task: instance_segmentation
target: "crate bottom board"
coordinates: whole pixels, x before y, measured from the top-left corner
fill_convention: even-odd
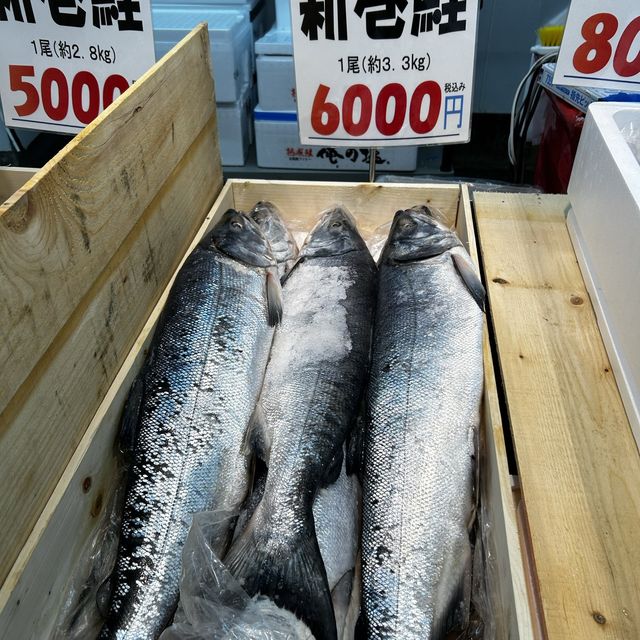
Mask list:
[[[158,318],[174,279],[167,286],[85,434],[0,592],[0,640],[31,637],[45,638],[50,636],[77,558],[93,532],[106,503],[106,493],[114,471],[111,449],[118,430],[120,415],[129,389],[142,364]],[[477,256],[467,188],[455,186],[393,185],[310,182],[306,183],[232,180],[226,184],[191,245],[189,252],[227,208],[248,209],[260,199],[272,200],[295,230],[308,230],[314,224],[320,211],[336,203],[345,204],[355,216],[362,234],[369,237],[389,222],[398,208],[424,203],[440,208],[451,225],[455,226],[477,264]],[[487,407],[496,411],[497,399],[486,395],[496,392],[492,366],[485,366],[485,400],[484,423],[487,442],[487,495],[490,506],[492,551],[497,558],[495,574],[499,621],[509,638],[533,638],[531,620],[518,534],[518,527],[500,424],[487,419]],[[490,351],[485,343],[485,359]]]

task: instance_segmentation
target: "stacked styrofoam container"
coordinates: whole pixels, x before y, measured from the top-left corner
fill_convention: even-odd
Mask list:
[[[253,45],[252,30],[247,12],[240,9],[221,9],[203,5],[174,5],[165,4],[153,6],[153,18],[156,58],[160,58],[200,22],[208,22],[212,64],[217,108],[220,149],[223,165],[244,166],[249,146],[252,140],[251,112],[253,105],[254,88]]]
[[[292,38],[290,29],[282,28],[281,4],[277,3],[277,26],[256,42],[256,68],[259,104],[254,111],[257,162],[258,166],[272,168],[320,169],[333,170],[367,170],[369,163],[369,149],[334,148],[318,146],[301,145],[298,127]],[[378,150],[377,167],[381,170],[395,170],[410,171],[415,170],[417,162],[417,147],[392,147]],[[288,13],[283,22],[291,21]]]
[[[240,11],[246,14],[251,24],[254,40],[262,36],[270,29],[274,22],[275,16],[274,0],[188,0],[184,2],[180,0],[152,0],[152,10],[168,7],[179,10],[183,13],[200,9],[230,9]]]

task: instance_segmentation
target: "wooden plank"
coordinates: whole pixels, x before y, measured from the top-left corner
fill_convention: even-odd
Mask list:
[[[202,61],[202,46],[208,35],[200,29],[166,56],[79,134],[33,177],[25,189],[20,190],[0,207],[0,413],[4,409],[100,274],[107,263],[162,187],[168,177],[215,111],[211,92],[210,63]]]
[[[359,229],[364,236],[373,233],[377,227],[391,220],[398,209],[410,207],[424,202],[441,209],[449,215],[450,223],[454,224],[460,189],[459,185],[431,185],[427,184],[401,185],[373,183],[319,182],[272,181],[258,180],[248,181],[232,180],[234,195],[237,208],[248,211],[258,200],[270,200],[277,204],[285,216],[294,222],[300,222],[300,228],[309,228],[323,209],[338,203],[345,205],[353,215],[357,216]],[[298,193],[303,189],[304,193]]]
[[[0,203],[2,203],[20,189],[37,173],[38,169],[15,167],[0,167]]]
[[[475,193],[480,246],[488,286],[491,311],[525,507],[528,520],[535,573],[543,610],[546,636],[552,640],[604,638],[638,640],[640,630],[640,460],[565,225],[566,196],[557,196]]]
[[[110,112],[125,139],[144,147],[143,138],[157,139],[166,134],[166,118],[158,115],[151,123],[147,117],[137,121],[139,105],[174,96],[170,84],[183,65],[198,76],[198,90],[170,108],[176,132],[183,130],[182,119],[196,119],[201,127],[189,144],[152,178],[151,173],[157,159],[147,158],[145,167],[130,172],[130,186],[148,180],[138,172],[146,172],[150,185],[162,172],[164,180],[141,212],[141,199],[121,200],[122,210],[92,238],[104,238],[107,245],[116,233],[107,232],[124,216],[129,216],[128,233],[101,266],[87,266],[88,256],[67,265],[66,283],[76,281],[88,270],[96,276],[65,322],[0,416],[0,537],[3,543],[0,553],[0,581],[5,578],[122,363],[161,292],[214,200],[222,182],[218,148],[215,112],[211,107],[207,121],[192,113],[192,106],[213,100],[206,30],[197,30],[166,60],[171,61],[165,81],[161,65],[133,86],[140,96]],[[121,176],[120,167],[129,167],[129,159],[115,154],[103,172]],[[51,320],[48,314],[32,316],[36,333]],[[24,345],[13,355],[19,362],[24,351],[26,360],[34,353]],[[88,183],[82,198],[100,200]],[[108,116],[100,122],[110,131],[115,126]],[[105,183],[105,177],[99,178],[94,189],[101,190]],[[77,155],[92,155],[79,144]],[[83,143],[89,144],[93,138],[86,136]],[[112,144],[120,144],[120,134]]]
[[[49,638],[66,592],[67,582],[76,568],[75,562],[95,530],[101,510],[97,505],[105,505],[105,497],[113,487],[115,462],[111,455],[112,446],[118,430],[120,416],[128,391],[144,360],[154,329],[178,270],[186,258],[221,213],[232,205],[227,201],[225,208],[212,208],[186,251],[179,254],[180,260],[114,380],[87,429],[0,591],[0,640],[12,640],[16,638]]]
[[[496,383],[488,332],[485,325],[483,340],[483,349],[485,365],[483,406],[482,411],[484,434],[481,474],[481,497],[483,501],[482,513],[485,519],[483,533],[493,563],[489,568],[489,581],[492,591],[488,594],[495,619],[496,629],[496,638],[507,638],[521,640],[533,640],[534,636],[527,591],[524,565],[520,545],[517,515],[513,499]]]

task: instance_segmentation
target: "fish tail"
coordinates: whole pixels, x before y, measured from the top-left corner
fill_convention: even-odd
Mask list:
[[[430,637],[434,640],[446,640],[453,632],[463,630],[467,627],[469,619],[470,600],[471,590],[471,567],[469,558],[464,564],[460,573],[456,584],[440,614],[434,621],[434,627]]]
[[[280,607],[292,612],[304,622],[317,640],[337,640],[335,617],[325,569],[316,537],[311,509],[299,531],[291,531],[291,535],[284,541],[280,532],[276,533],[268,519],[262,517],[260,505],[241,536],[235,541],[225,559],[225,564],[250,595],[261,594],[269,597]]]

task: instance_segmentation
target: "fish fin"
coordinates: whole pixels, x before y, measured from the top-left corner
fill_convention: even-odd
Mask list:
[[[347,475],[351,475],[355,474],[360,477],[363,464],[363,454],[365,427],[366,423],[363,412],[360,412],[356,420],[355,426],[347,437],[346,450],[346,471]]]
[[[266,439],[266,419],[260,402],[258,400],[246,430],[243,445],[243,450],[247,453],[253,453],[267,464],[268,460],[268,447]]]
[[[467,627],[469,616],[469,606],[471,586],[471,568],[467,565],[465,570],[449,602],[447,607],[439,619],[434,621],[434,627],[430,637],[434,640],[448,640],[451,636],[452,632],[461,631]]]
[[[336,482],[340,475],[344,458],[343,447],[339,449],[331,460],[326,470],[320,486],[322,488],[329,486]]]
[[[123,457],[127,464],[132,462],[137,434],[140,411],[144,394],[144,381],[142,375],[138,375],[131,386],[122,415],[116,445],[117,449]]]
[[[483,312],[485,311],[485,305],[486,291],[481,281],[470,262],[458,253],[451,253],[452,259],[458,273],[462,279],[471,295]]]
[[[100,584],[97,589],[95,598],[97,610],[102,618],[106,619],[109,613],[110,603],[113,585],[112,582],[112,574],[109,574]]]
[[[316,536],[311,508],[307,514],[300,529],[291,531],[291,536],[284,541],[281,535],[274,532],[268,519],[264,517],[263,501],[239,539],[235,541],[224,561],[228,568],[249,595],[261,594],[270,598],[280,607],[290,611],[303,621],[318,640],[337,640],[336,622],[325,569]]]
[[[367,625],[366,620],[364,614],[361,610],[355,625],[354,634],[354,640],[365,640],[369,637]]]
[[[245,499],[241,508],[234,532],[234,541],[242,534],[256,509],[263,497],[268,473],[268,469],[264,461],[257,456],[254,460],[253,478],[251,490]]]
[[[267,308],[268,322],[269,326],[276,326],[281,322],[283,313],[282,290],[276,267],[267,268],[266,277]]]
[[[301,264],[305,261],[305,257],[298,255],[295,259],[287,261],[288,270],[284,274],[281,279],[281,284],[284,285],[287,280],[291,275],[296,267]]]

